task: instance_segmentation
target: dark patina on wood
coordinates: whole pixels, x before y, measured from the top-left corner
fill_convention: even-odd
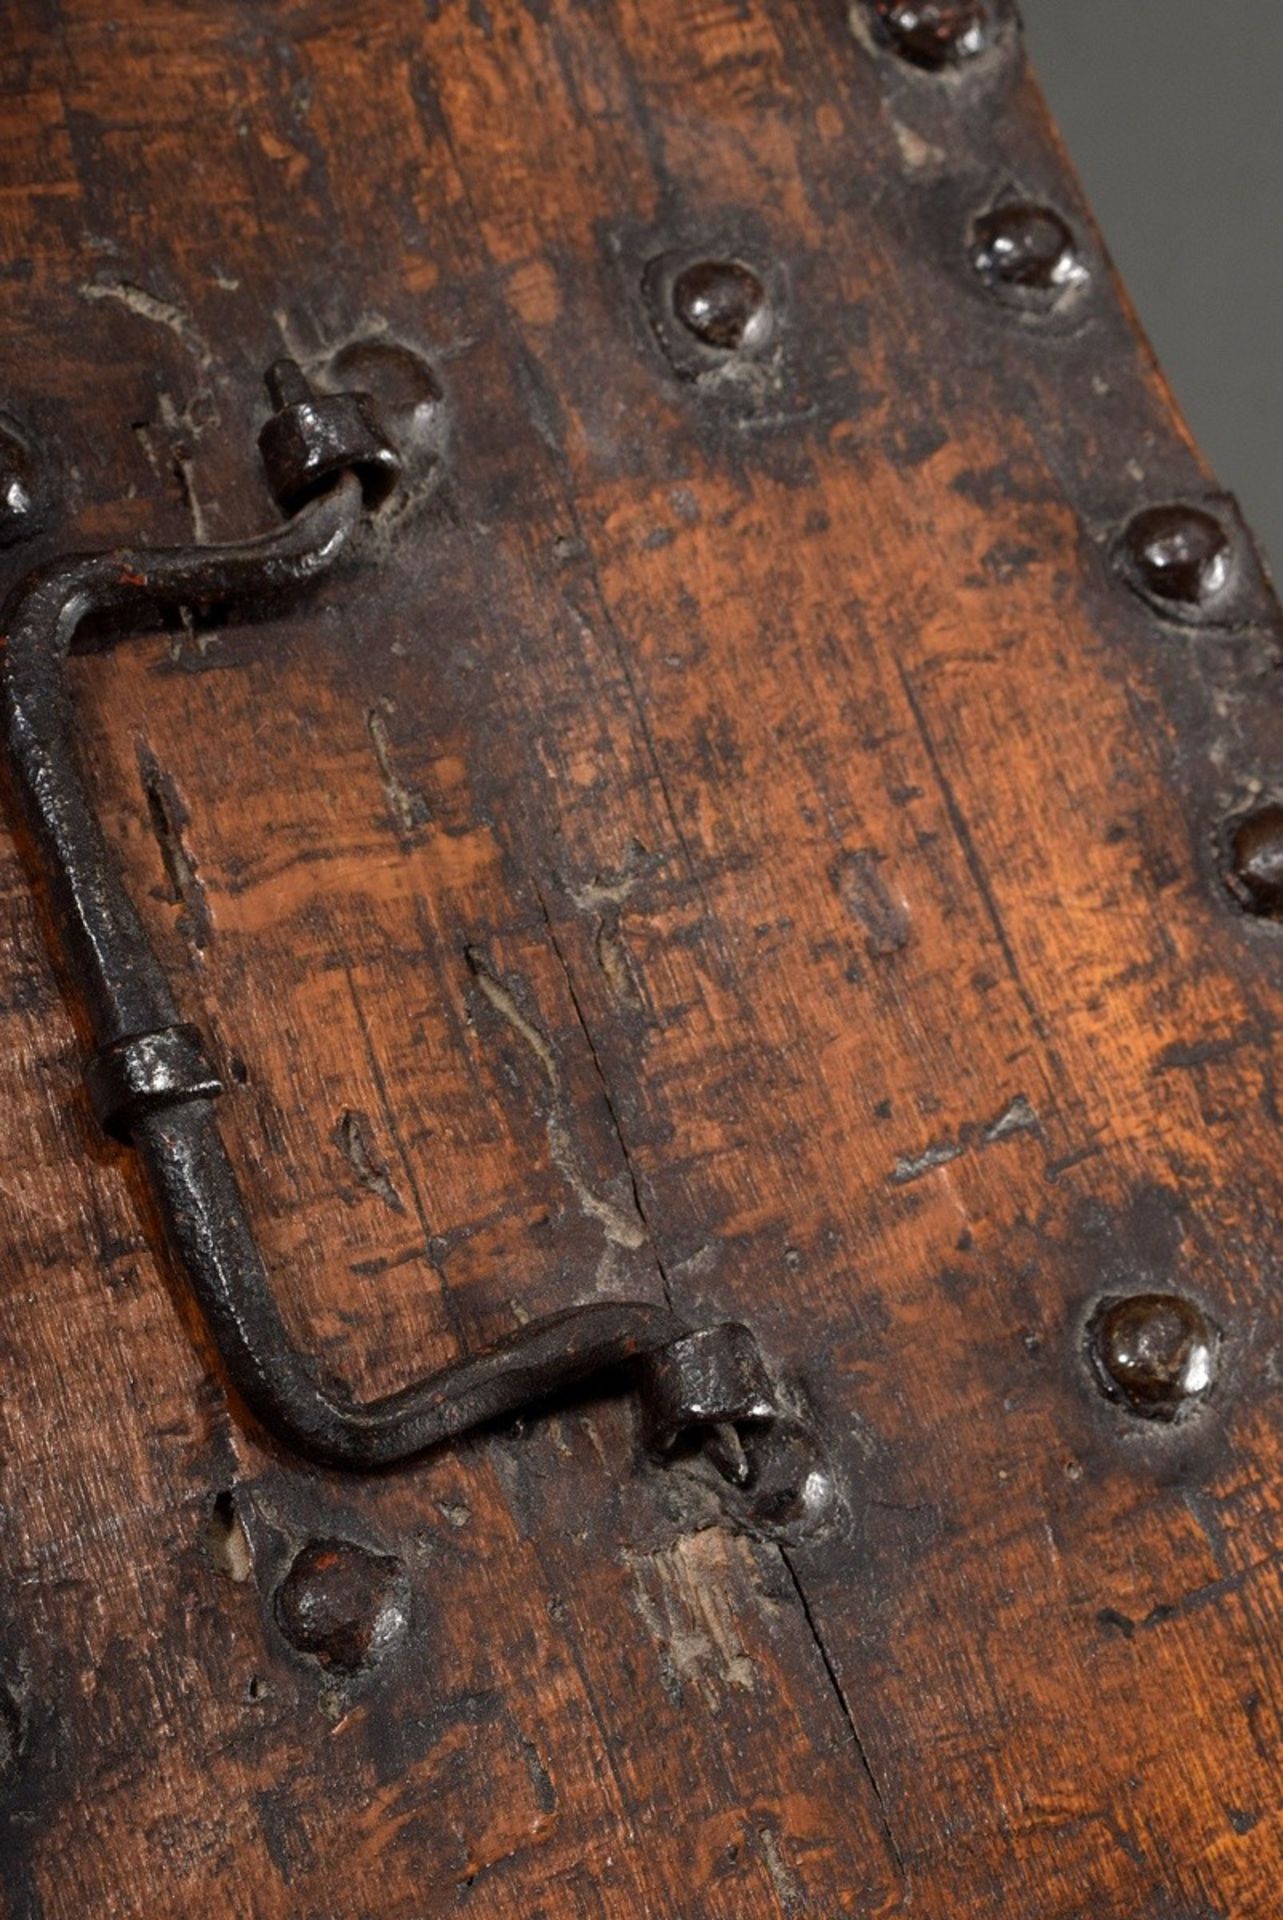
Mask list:
[[[487,0],[37,6],[20,0],[0,31],[6,104],[3,584],[68,551],[242,540],[262,524],[247,472],[261,368],[287,352],[326,390],[370,390],[408,475],[333,581],[241,624],[187,609],[125,646],[90,632],[68,671],[97,806],[183,1014],[212,1041],[230,1150],[292,1334],[369,1398],[584,1299],[645,1301],[690,1325],[751,1324],[792,1405],[824,1432],[841,1508],[816,1537],[779,1540],[733,1515],[698,1457],[653,1470],[632,1399],[598,1390],[373,1477],[309,1466],[254,1423],[170,1270],[129,1150],[103,1139],[83,1088],[75,984],[57,974],[16,811],[1,850],[0,1070],[3,1074],[0,1729],[5,1914],[328,1920],[921,1915],[926,1920],[1215,1920],[1272,1915],[1281,1871],[1276,1157],[1283,790],[1278,613],[1245,527],[1187,442],[1045,119],[1008,6],[785,0]]]

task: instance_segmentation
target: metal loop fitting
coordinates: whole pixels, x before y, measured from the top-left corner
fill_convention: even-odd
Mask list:
[[[345,472],[354,472],[361,484],[366,507],[376,509],[383,504],[399,479],[400,463],[379,424],[371,396],[361,392],[316,395],[294,361],[281,358],[268,369],[265,380],[274,410],[259,433],[259,450],[272,492],[283,511],[291,515]]]
[[[324,1383],[293,1342],[279,1313],[212,1107],[222,1087],[195,1029],[183,1021],[106,843],[79,769],[62,666],[77,627],[92,612],[125,615],[301,591],[337,561],[367,508],[377,508],[397,480],[398,464],[365,395],[314,395],[293,362],[277,362],[267,379],[276,410],[259,437],[270,484],[290,517],[276,531],[243,543],[185,549],[146,549],[62,558],[25,580],[2,614],[7,643],[0,672],[4,731],[12,768],[65,950],[96,1039],[86,1078],[96,1115],[107,1131],[130,1142],[140,1157],[171,1252],[191,1285],[235,1388],[268,1428],[301,1452],[346,1467],[374,1468],[407,1458],[480,1424],[515,1412],[600,1372],[632,1364],[638,1373],[651,1445],[664,1452],[693,1436],[727,1481],[751,1490],[760,1483],[769,1523],[810,1519],[817,1483],[814,1449],[781,1411],[752,1334],[738,1323],[694,1330],[667,1309],[647,1302],[597,1302],[527,1323],[507,1338],[395,1393],[362,1404]],[[784,1444],[768,1458],[762,1443],[772,1433]]]

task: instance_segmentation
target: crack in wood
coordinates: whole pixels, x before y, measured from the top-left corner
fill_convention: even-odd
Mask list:
[[[1283,1560],[1283,1549],[1264,1554],[1238,1570],[1193,1588],[1170,1601],[1157,1603],[1143,1615],[1131,1616],[1116,1608],[1107,1607],[1097,1610],[1096,1619],[1100,1627],[1114,1630],[1130,1641],[1138,1632],[1161,1627],[1183,1616],[1198,1612],[1240,1592],[1260,1574],[1277,1571]]]
[[[551,1097],[543,1118],[552,1160],[586,1216],[597,1222],[609,1244],[629,1250],[637,1250],[647,1242],[646,1224],[635,1208],[629,1212],[595,1190],[586,1174],[573,1141],[560,1068],[549,1040],[521,1009],[513,993],[495,976],[476,949],[467,949],[466,957],[479,989],[499,1017],[514,1031],[537,1061]]]
[[[595,958],[613,1000],[621,1006],[637,1010],[645,1004],[637,983],[630,951],[620,929],[619,915],[613,914],[599,921],[594,942]]]
[[[128,280],[105,278],[82,283],[77,290],[82,299],[92,302],[110,301],[119,304],[131,313],[170,332],[191,356],[203,374],[210,372],[215,364],[214,352],[186,310],[176,302],[169,301]]]
[[[252,1544],[242,1516],[237,1506],[235,1489],[223,1489],[215,1498],[205,1532],[205,1540],[210,1559],[216,1569],[236,1584],[245,1584],[251,1579],[254,1565]]]
[[[804,1913],[806,1909],[806,1894],[804,1886],[785,1858],[778,1834],[772,1827],[764,1824],[758,1826],[755,1831],[757,1844],[778,1901],[785,1914],[790,1916]]]
[[[378,765],[381,785],[399,837],[404,844],[412,843],[430,819],[430,808],[425,795],[417,788],[406,783],[396,769],[391,743],[384,715],[377,706],[366,712],[366,725]],[[392,711],[390,703],[384,703],[384,711]]]
[[[917,1154],[900,1156],[889,1176],[891,1184],[899,1186],[910,1184],[975,1150],[986,1148],[1025,1133],[1040,1131],[1040,1121],[1027,1097],[1021,1093],[1012,1099],[993,1120],[987,1123],[966,1123],[955,1137],[934,1142]]]
[[[138,744],[138,766],[151,829],[158,844],[172,899],[181,909],[177,919],[179,930],[198,954],[207,947],[214,928],[205,889],[199,874],[196,860],[185,838],[191,818],[172,777],[165,772],[147,742]]]
[[[797,1598],[807,1628],[856,1751],[861,1769],[870,1790],[878,1821],[898,1877],[902,1894],[907,1899],[909,1895],[909,1879],[906,1862],[894,1833],[884,1795],[856,1721],[849,1699],[828,1649],[791,1553],[781,1544],[776,1548]]]
[[[402,1135],[396,1109],[391,1099],[384,1070],[374,1043],[369,1018],[351,967],[344,969],[349,993],[360,1029],[365,1053],[372,1081],[378,1097],[386,1132],[392,1143],[403,1172],[414,1215],[420,1229],[424,1254],[441,1283],[442,1304],[456,1339],[460,1337],[459,1317],[451,1289],[445,1285],[445,1277],[436,1250],[437,1246],[425,1197]]]
[[[395,1213],[405,1214],[405,1206],[392,1179],[388,1165],[374,1144],[372,1124],[366,1113],[345,1108],[332,1131],[332,1140],[351,1168],[361,1186],[381,1200]]]
[[[618,907],[628,900],[645,879],[663,864],[663,857],[650,855],[640,841],[632,840],[621,866],[613,873],[595,873],[590,881],[579,884],[566,883],[566,892],[576,907],[582,912],[599,912],[605,909]]]

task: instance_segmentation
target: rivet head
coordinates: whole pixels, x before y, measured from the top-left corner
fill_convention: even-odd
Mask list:
[[[299,1551],[276,1594],[276,1618],[283,1634],[296,1650],[314,1657],[323,1665],[349,1674],[376,1664],[404,1634],[408,1621],[408,1597],[400,1562],[344,1541],[329,1539],[310,1542]]]
[[[1146,594],[1186,615],[1203,611],[1230,584],[1234,543],[1222,522],[1210,511],[1188,503],[1175,503],[1143,509],[1130,520],[1122,539],[1123,557],[1135,581]]]
[[[1086,278],[1071,228],[1056,211],[1041,205],[1011,202],[992,209],[974,222],[971,260],[983,280],[1000,296],[1024,306],[1049,307]]]
[[[1283,919],[1283,804],[1269,801],[1246,814],[1235,824],[1230,843],[1229,885],[1246,910],[1263,917]]]
[[[756,344],[764,335],[768,319],[767,294],[759,277],[749,268],[734,260],[698,261],[684,268],[672,283],[673,312],[684,327],[707,346],[729,353]]]
[[[875,11],[886,37],[902,56],[924,67],[938,69],[951,62],[968,58],[984,50],[988,12],[982,0],[874,0]]]
[[[799,1422],[786,1418],[746,1440],[750,1472],[744,1501],[750,1523],[771,1537],[804,1538],[822,1528],[833,1516],[839,1498],[833,1472],[810,1429]]]
[[[1102,1390],[1137,1414],[1149,1418],[1170,1420],[1207,1395],[1215,1377],[1217,1335],[1202,1311],[1191,1301],[1175,1294],[1146,1293],[1105,1301],[1094,1317],[1089,1336],[1091,1353]]]

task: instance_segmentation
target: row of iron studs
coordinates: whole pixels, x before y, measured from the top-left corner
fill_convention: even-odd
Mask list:
[[[1176,1293],[1141,1292],[1100,1302],[1087,1329],[1087,1359],[1100,1390],[1138,1415],[1172,1421],[1205,1398],[1214,1385],[1219,1337],[1200,1305]],[[1142,508],[1125,525],[1112,554],[1117,574],[1159,612],[1190,624],[1215,618],[1217,607],[1235,588],[1236,542],[1216,514],[1197,504],[1178,501]],[[1086,276],[1067,223],[1051,209],[1024,204],[1001,207],[983,218],[976,225],[973,264],[994,292],[1018,304],[1052,307]],[[920,66],[937,70],[972,58],[985,50],[989,17],[986,0],[871,0],[883,36],[900,55]],[[1239,816],[1227,829],[1226,887],[1242,909],[1263,918],[1283,918],[1283,805],[1271,800]]]
[[[1219,1336],[1199,1304],[1176,1293],[1140,1292],[1100,1301],[1087,1327],[1086,1356],[1099,1390],[1138,1416],[1171,1422],[1207,1397],[1214,1383]],[[1165,616],[1193,625],[1213,618],[1235,584],[1236,542],[1217,514],[1200,505],[1174,501],[1140,510],[1127,523],[1113,548],[1112,563],[1122,580]],[[1069,225],[1054,208],[1014,200],[994,207],[974,221],[971,238],[970,265],[996,298],[1023,311],[1051,313],[1089,279]],[[707,350],[720,356],[751,351],[773,332],[767,292],[760,274],[740,259],[694,260],[674,276],[669,289],[672,319]],[[941,72],[986,51],[990,13],[983,0],[870,0],[875,22],[890,49],[920,68]],[[1283,805],[1271,800],[1238,817],[1227,834],[1226,886],[1243,911],[1269,918],[1283,918]]]

